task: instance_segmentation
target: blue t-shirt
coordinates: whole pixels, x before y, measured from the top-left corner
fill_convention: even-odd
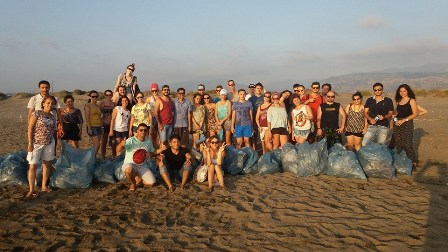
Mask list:
[[[252,111],[252,103],[248,101],[246,101],[242,103],[238,101],[233,103],[232,107],[232,111],[236,111],[235,126],[246,126],[251,125],[250,116],[250,111]]]
[[[262,95],[258,97],[255,95],[251,96],[248,100],[249,101],[252,103],[253,111],[253,117],[255,122],[255,117],[258,107],[262,105],[264,102],[264,96],[262,93]]]
[[[155,150],[150,139],[144,139],[146,140],[142,142],[135,136],[132,137],[127,139],[125,144],[124,146],[126,151],[125,156],[124,163],[129,163],[136,164],[133,160],[133,156],[136,151],[140,149],[145,149],[146,153],[150,152],[154,152]]]
[[[174,105],[174,127],[188,127],[188,113],[190,113],[191,109],[191,102],[185,99],[181,103],[178,99],[174,99],[173,101]]]

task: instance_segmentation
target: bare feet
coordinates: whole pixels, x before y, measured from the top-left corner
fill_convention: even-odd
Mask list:
[[[129,191],[133,192],[136,191],[136,185],[131,183]]]
[[[35,192],[28,192],[26,196],[24,197],[27,199],[32,199],[37,197],[39,195]]]
[[[220,189],[224,191],[228,191],[227,186],[226,188],[223,184],[221,187],[220,185]]]
[[[171,192],[175,192],[174,191],[173,187],[169,187],[168,190],[168,192],[173,193]]]
[[[209,193],[213,192],[213,187],[209,187],[208,190]]]
[[[52,192],[52,189],[49,187],[45,187],[47,188],[42,188],[41,191],[43,192],[47,192],[48,193]]]

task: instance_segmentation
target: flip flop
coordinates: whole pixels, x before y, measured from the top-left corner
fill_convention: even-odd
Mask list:
[[[37,197],[38,195],[38,193],[30,193],[30,192],[24,197],[27,199],[33,199]]]
[[[52,189],[48,187],[47,188],[40,190],[43,192],[47,192],[48,193],[52,192]]]

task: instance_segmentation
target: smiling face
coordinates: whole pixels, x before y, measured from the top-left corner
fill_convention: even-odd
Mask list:
[[[49,112],[52,110],[55,104],[55,102],[52,97],[47,97],[43,100],[42,105],[42,109],[43,111],[48,113]]]
[[[404,98],[408,96],[408,90],[407,92],[406,88],[402,87],[401,89],[400,87],[399,93],[402,98]]]
[[[128,106],[129,102],[127,97],[122,97],[121,100],[122,107],[124,107],[124,108]]]
[[[48,95],[49,94],[50,86],[47,84],[40,84],[39,87],[39,93],[44,97]]]

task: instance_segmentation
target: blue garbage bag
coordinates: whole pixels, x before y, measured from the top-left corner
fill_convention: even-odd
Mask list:
[[[55,165],[56,170],[50,178],[50,186],[58,188],[87,188],[91,187],[93,179],[93,175],[95,160],[95,150],[93,147],[88,149],[81,149],[75,148],[70,145],[64,141],[61,141],[62,147],[62,151],[60,156]]]
[[[123,152],[122,154],[114,158],[112,162],[113,163],[115,179],[118,181],[124,180],[126,178],[124,173],[122,169],[122,168],[124,161],[125,154]]]
[[[401,151],[399,154],[395,148],[392,152],[393,162],[393,164],[396,169],[397,173],[401,174],[410,175],[412,174],[412,162],[408,157],[405,151]]]
[[[395,177],[395,168],[393,164],[392,156],[387,146],[383,144],[375,143],[371,142],[362,147],[358,152],[358,158],[363,169],[367,177],[382,178],[391,178]]]
[[[322,174],[325,170],[328,156],[327,143],[326,138],[323,138],[321,141],[310,144],[307,142],[300,144],[296,144],[295,148],[296,148],[298,155],[297,161],[298,165],[298,170],[296,176],[309,176],[318,175]],[[285,166],[282,159],[283,170],[285,170]]]
[[[27,184],[27,176],[28,164],[25,158],[27,153],[23,151],[18,151],[20,152],[15,152],[10,154],[4,155],[2,159],[3,160],[0,164],[0,181],[2,184],[21,185]]]
[[[226,146],[226,154],[224,158],[223,164],[222,166],[224,173],[233,175],[237,175],[241,173],[242,173],[247,157],[246,153],[243,151],[237,149],[236,150],[234,146],[231,145],[227,145],[229,146]]]
[[[273,152],[267,152],[260,157],[258,161],[257,172],[259,174],[272,174],[276,173],[281,172],[281,164],[277,158],[275,153]],[[276,152],[281,154],[280,150]]]
[[[111,184],[116,183],[116,181],[114,177],[114,167],[112,162],[108,160],[101,160],[96,163],[95,166],[93,175],[96,182],[113,183]]]
[[[326,173],[327,175],[332,176],[344,178],[367,179],[367,178],[358,160],[356,155],[353,151],[349,151],[343,147],[340,143],[336,143],[330,150],[328,157]]]
[[[249,147],[245,147],[240,149],[240,151],[242,151],[246,154],[246,158],[247,157],[243,167],[242,174],[251,174],[256,172],[259,158],[258,153],[251,148]]]
[[[299,160],[299,156],[297,151],[295,147],[291,143],[287,143],[281,147],[281,159],[282,167],[285,172],[290,172],[298,176],[302,175],[301,174],[298,160]]]

